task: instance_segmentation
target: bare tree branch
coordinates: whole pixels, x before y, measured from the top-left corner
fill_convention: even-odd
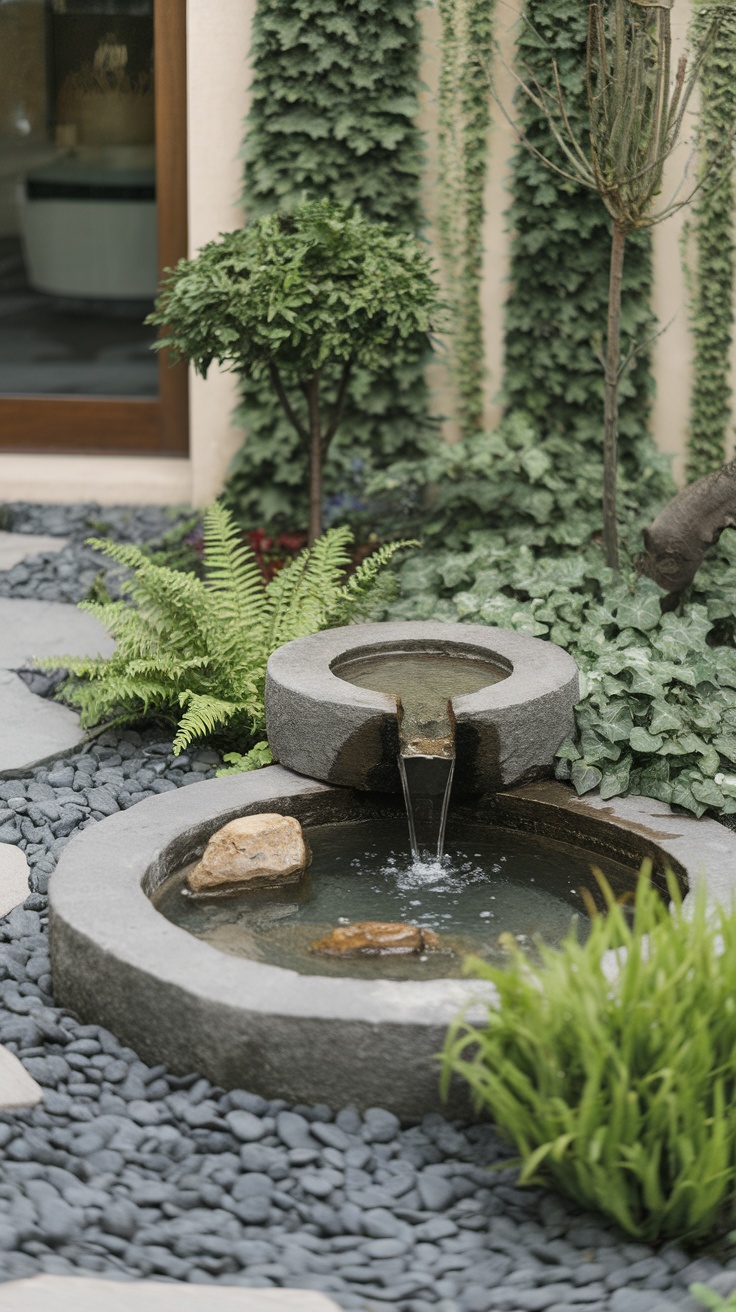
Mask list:
[[[306,442],[309,438],[309,434],[292,407],[284,388],[280,373],[276,365],[271,362],[270,367],[270,376],[275,391],[287,416],[298,434]]]

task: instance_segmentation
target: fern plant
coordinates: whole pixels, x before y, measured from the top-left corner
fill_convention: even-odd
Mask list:
[[[380,547],[345,581],[351,532],[346,527],[330,530],[265,584],[254,555],[227,510],[215,502],[204,514],[204,580],[156,563],[137,546],[92,538],[89,544],[134,572],[122,585],[123,601],[84,602],[80,607],[97,618],[118,642],[112,658],[50,657],[39,663],[46,668],[66,668],[70,676],[60,688],[60,697],[79,709],[82,726],[90,727],[109,720],[118,725],[151,715],[179,721],[172,749],[177,755],[195,739],[222,732],[239,743],[256,741],[247,755],[230,754],[236,769],[252,769],[270,760],[262,735],[265,727],[264,693],[266,664],[270,653],[288,641],[334,625],[352,622],[390,588],[391,580],[380,573],[399,549],[410,544],[397,542]]]

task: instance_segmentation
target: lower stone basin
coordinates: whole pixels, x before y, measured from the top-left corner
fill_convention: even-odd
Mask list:
[[[246,1087],[266,1097],[343,1106],[385,1105],[403,1116],[417,1116],[440,1106],[436,1059],[449,1021],[474,999],[492,996],[489,986],[455,978],[413,979],[363,978],[310,974],[222,952],[168,921],[150,900],[174,873],[199,858],[212,832],[237,816],[268,810],[297,816],[306,827],[396,814],[396,801],[321,784],[275,766],[248,775],[211,781],[151,798],[82,832],[65,849],[50,885],[51,954],[55,999],[87,1021],[105,1025],[150,1062],[165,1062],[174,1073],[200,1072],[223,1087]],[[634,875],[643,857],[650,856],[660,879],[669,863],[685,890],[705,877],[711,895],[725,901],[736,888],[736,836],[714,822],[675,815],[665,805],[646,799],[579,798],[563,785],[547,781],[499,794],[480,816],[486,823],[575,845],[615,861]]]

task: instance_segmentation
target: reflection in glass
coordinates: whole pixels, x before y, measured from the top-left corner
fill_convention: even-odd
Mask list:
[[[157,272],[153,58],[153,0],[5,0],[0,5],[0,394],[155,396],[158,390],[157,359],[150,349],[155,333],[142,323],[155,295]]]

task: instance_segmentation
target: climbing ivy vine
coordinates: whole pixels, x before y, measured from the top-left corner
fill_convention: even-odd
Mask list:
[[[290,210],[304,196],[328,196],[360,207],[366,215],[416,232],[421,226],[420,183],[423,161],[422,137],[417,127],[420,42],[417,0],[393,0],[387,7],[372,0],[258,0],[252,31],[253,99],[246,127],[244,201],[248,218],[278,208]],[[326,521],[349,517],[361,503],[365,481],[376,468],[398,458],[410,459],[423,453],[434,430],[429,418],[422,357],[408,350],[380,375],[357,370],[352,382],[341,433],[333,445],[325,471]],[[229,477],[225,498],[241,519],[249,524],[306,524],[305,458],[287,421],[282,418],[265,385],[245,383],[240,414],[248,435]]]
[[[520,144],[513,162],[509,219],[512,236],[510,285],[505,321],[505,396],[508,410],[525,412],[539,433],[541,444],[563,435],[567,440],[557,456],[551,447],[553,462],[565,461],[564,477],[575,477],[575,471],[601,462],[603,377],[598,357],[605,328],[608,291],[609,221],[597,197],[554,174]],[[519,56],[543,86],[552,86],[552,61],[556,59],[565,105],[581,138],[587,131],[584,78],[587,7],[578,0],[527,0],[519,41]],[[666,494],[667,480],[647,430],[653,386],[648,352],[644,346],[622,380],[620,398],[620,466],[623,477],[639,482],[642,499],[651,501]],[[635,342],[641,346],[652,332],[651,292],[652,276],[650,239],[638,234],[631,239],[624,268],[622,334],[624,357]],[[542,112],[523,94],[518,95],[516,112],[522,133],[545,157],[564,161]]]
[[[484,393],[484,343],[480,293],[483,261],[482,232],[484,213],[484,190],[488,165],[488,132],[490,124],[490,104],[487,67],[492,45],[495,0],[440,0],[439,8],[442,26],[442,43],[439,94],[439,142],[440,182],[439,237],[442,260],[452,312],[453,330],[450,349],[462,435],[466,437],[482,429]]]
[[[732,418],[732,399],[730,354],[733,332],[733,308],[735,265],[734,205],[735,201],[733,146],[736,135],[736,9],[725,5],[715,42],[706,55],[701,76],[700,143],[700,168],[709,178],[693,207],[696,259],[691,281],[691,325],[694,339],[693,380],[687,455],[687,479],[694,480],[719,467],[725,461]],[[693,19],[694,37],[702,36],[711,21],[711,6],[699,5]]]

